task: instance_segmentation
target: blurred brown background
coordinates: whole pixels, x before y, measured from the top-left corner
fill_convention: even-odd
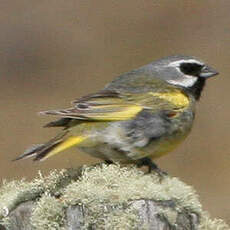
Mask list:
[[[11,159],[24,151],[29,145],[43,142],[56,133],[58,129],[43,129],[42,125],[51,120],[49,117],[36,116],[38,111],[68,107],[70,101],[83,95],[97,91],[117,75],[150,62],[156,59],[173,54],[184,54],[197,56],[206,61],[221,73],[218,77],[209,80],[202,98],[197,108],[198,112],[192,133],[186,141],[173,153],[158,160],[159,165],[172,175],[177,176],[187,183],[194,186],[199,194],[204,208],[210,212],[213,217],[220,217],[230,223],[230,142],[229,137],[230,121],[229,92],[230,78],[229,62],[230,58],[230,0],[224,0],[219,1],[213,0],[206,1],[182,0],[99,0],[95,1],[89,0],[58,0],[41,1],[31,0],[9,1],[1,0],[0,5],[0,88],[1,101],[0,120],[1,151],[0,172],[1,178],[15,179],[23,177],[32,178],[40,169],[45,173],[54,168],[62,168],[89,164],[98,161],[82,153],[73,150],[41,163],[34,163],[29,160],[11,163]]]

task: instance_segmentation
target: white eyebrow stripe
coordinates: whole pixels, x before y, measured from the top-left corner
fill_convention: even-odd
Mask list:
[[[167,66],[175,67],[179,67],[181,63],[195,63],[200,65],[204,65],[205,64],[194,59],[189,59],[185,60],[180,60],[172,62]]]

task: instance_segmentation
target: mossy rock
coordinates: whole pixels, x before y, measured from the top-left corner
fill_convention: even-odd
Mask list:
[[[180,230],[184,229],[217,230],[229,230],[230,228],[221,220],[212,220],[203,212],[197,195],[193,188],[185,184],[176,178],[172,178],[168,176],[161,180],[154,174],[146,174],[134,167],[122,167],[118,165],[107,165],[104,164],[90,167],[85,167],[78,169],[71,169],[51,172],[49,176],[43,177],[40,172],[38,177],[31,182],[21,181],[4,182],[0,190],[0,212],[1,224],[0,228],[12,230],[17,229],[30,230],[79,229],[127,229]]]

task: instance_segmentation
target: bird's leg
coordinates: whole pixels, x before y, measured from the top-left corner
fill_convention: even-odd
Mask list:
[[[148,168],[148,173],[152,173],[150,172],[153,171],[157,173],[160,177],[162,177],[166,175],[167,175],[167,173],[160,169],[150,158],[146,157],[141,159],[140,159],[137,164],[137,167],[147,166]]]

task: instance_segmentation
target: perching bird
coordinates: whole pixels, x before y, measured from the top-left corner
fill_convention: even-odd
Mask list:
[[[154,170],[159,172],[158,166],[151,160],[161,156],[173,150],[178,144],[184,140],[191,130],[195,114],[195,104],[199,99],[207,78],[218,74],[219,73],[198,59],[190,56],[177,55],[168,57],[158,60],[139,68],[123,74],[116,78],[102,90],[96,93],[85,96],[73,102],[73,107],[67,109],[46,111],[41,114],[51,115],[60,117],[60,119],[49,123],[44,127],[63,127],[63,130],[55,137],[44,144],[33,146],[15,160],[32,157],[36,160],[44,160],[69,148],[75,146],[95,157],[105,160],[106,162],[135,163],[140,166],[145,165],[149,167],[149,171]]]

